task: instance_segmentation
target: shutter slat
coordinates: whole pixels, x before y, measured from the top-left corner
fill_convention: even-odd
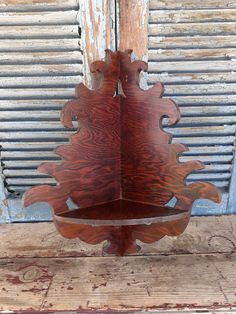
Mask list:
[[[19,76],[38,76],[42,75],[46,76],[51,75],[51,76],[55,75],[59,75],[59,76],[68,74],[69,75],[74,75],[72,74],[78,75],[78,74],[82,75],[82,64],[78,63],[76,64],[72,63],[72,64],[35,64],[29,65],[29,64],[16,67],[15,65],[1,65],[0,77],[3,76],[11,76],[11,77],[16,75]],[[46,80],[45,83],[46,85]]]
[[[0,90],[0,99],[29,99],[42,99],[59,98],[63,98],[65,99],[70,98],[74,98],[74,88],[58,88],[54,87],[56,88],[36,88],[38,89],[31,88],[5,89],[7,88]],[[66,76],[65,79],[66,81]]]
[[[160,62],[161,63],[153,62],[149,62],[149,72],[182,72],[189,71],[191,68],[191,72],[198,71],[198,72],[219,71],[232,71],[236,69],[236,61],[230,61],[232,60],[224,61],[214,61],[214,60],[210,62],[208,61],[190,61]],[[236,38],[235,36],[234,42],[236,43]]]
[[[47,51],[33,52],[29,51],[15,52],[1,52],[0,50],[0,65],[21,65],[32,64],[30,65],[37,64],[58,64],[79,63],[82,59],[82,55],[80,51]]]
[[[33,0],[35,1],[30,0],[18,1],[20,0],[13,1],[5,0],[1,0],[0,5],[0,11],[15,11],[13,12],[22,11],[27,11],[34,10],[32,11],[41,10],[55,10],[64,9],[62,10],[74,9],[78,8],[78,1],[76,0],[68,0],[64,1],[58,0]]]
[[[31,140],[32,142],[41,140],[42,141],[50,141],[56,139],[59,141],[67,139],[69,135],[74,133],[74,131],[70,131],[66,129],[62,132],[58,131],[57,132],[51,131],[53,132],[47,131],[33,131],[17,132],[19,131],[13,132],[2,132],[1,135],[2,142],[11,140],[12,142],[16,142],[20,141],[22,142]],[[4,146],[4,144],[1,145]]]
[[[210,95],[204,94],[206,95],[199,95],[189,96],[185,95],[177,96],[173,96],[171,97],[177,104],[181,106],[182,105],[221,105],[223,106],[227,104],[236,104],[236,95]]]
[[[221,22],[199,23],[193,23],[195,22],[187,23],[182,23],[180,22],[175,24],[171,23],[158,24],[158,26],[155,25],[157,24],[149,24],[148,31],[149,29],[149,36],[170,36],[197,35],[228,35],[235,34],[234,29],[234,22]]]
[[[3,52],[14,52],[25,51],[23,52],[32,51],[70,51],[79,50],[80,48],[77,38],[59,38],[57,39],[23,39],[25,40],[19,39],[14,39],[14,42],[13,40],[3,39],[0,41],[0,51]]]
[[[49,12],[51,11],[29,12],[0,12],[0,26],[4,26],[9,25],[13,26],[18,25],[39,25],[43,24],[52,25],[65,25],[78,24],[78,11],[76,10],[71,10],[67,11],[57,11]]]
[[[54,109],[58,110],[62,109],[63,105],[65,104],[65,100],[61,99],[55,99],[57,98],[53,99],[49,99],[51,100],[45,99],[39,99],[41,100],[35,99],[30,100],[24,99],[25,100],[20,99],[16,99],[0,100],[0,110],[4,111],[9,110],[9,111],[14,110],[12,111],[25,110],[45,110]],[[80,76],[77,77],[81,80]],[[3,112],[1,112],[0,117],[2,113]],[[46,78],[43,79],[46,80]]]
[[[153,10],[150,15],[149,22],[152,23],[173,23],[186,22],[184,23],[191,22],[213,22],[220,21],[225,22],[227,21],[232,22],[236,21],[236,8],[229,9],[216,9],[212,10],[212,9],[184,10]]]
[[[31,26],[31,30],[29,33],[29,27],[27,26],[22,25],[18,26],[14,26],[14,28],[11,26],[0,26],[0,38],[3,39],[25,39],[23,40],[30,39],[46,39],[51,38],[49,39],[62,38],[78,38],[78,26],[76,25],[57,25],[51,26],[47,25],[33,25]],[[1,11],[1,7],[0,5],[0,9]]]
[[[236,35],[232,35],[224,36],[216,35],[218,36],[192,36],[172,37],[168,37],[150,36],[149,39],[149,45],[151,49],[161,48],[166,49],[189,48],[196,48],[200,49],[205,48],[235,48],[236,44],[235,39],[236,39]]]
[[[203,135],[209,136],[222,135],[220,136],[227,135],[235,135],[235,125],[226,125],[224,126],[209,126],[193,127],[195,128],[189,127],[177,127],[167,128],[166,126],[165,130],[177,136],[178,135],[179,137],[182,136],[184,137],[193,135],[198,136],[200,135],[205,136]]]
[[[0,88],[4,87],[5,88],[12,88],[16,87],[20,88],[35,87],[41,87],[45,86],[45,77],[24,77],[20,76],[22,77],[0,77]],[[47,82],[47,86],[49,87],[51,86],[57,88],[61,86],[64,86],[73,87],[81,82],[81,76],[77,75],[72,76],[66,75],[66,77],[64,76],[50,76],[46,78]]]
[[[236,73],[234,72],[221,72],[195,73],[171,73],[163,72],[161,73],[149,74],[148,79],[149,83],[153,84],[159,81],[163,82],[165,85],[165,87],[170,84],[174,85],[175,84],[201,84],[216,83],[225,82],[220,84],[222,84],[222,85],[229,82],[235,82],[236,80]]]
[[[182,117],[178,124],[178,127],[187,125],[191,125],[192,127],[200,125],[218,125],[235,124],[236,122],[236,116],[219,116],[213,117],[215,116],[208,117],[210,116],[205,117],[201,117],[197,116],[199,117]],[[167,119],[164,119],[163,125],[166,126],[167,124]]]
[[[206,94],[204,93],[213,94],[231,94],[235,92],[236,88],[236,84],[232,83],[215,83],[213,84],[199,84],[173,85],[166,85],[165,88],[165,95],[174,95],[178,94],[185,95]]]
[[[202,1],[190,0],[178,0],[180,1],[172,0],[150,0],[149,2],[149,6],[150,10],[159,9],[189,9],[210,8],[232,8],[236,7],[235,1],[233,0],[206,0]]]
[[[21,185],[28,185],[28,187],[34,186],[35,185],[52,184],[56,184],[56,181],[54,179],[50,178],[42,177],[44,178],[35,178],[32,177],[28,178],[9,178],[8,180],[8,184],[11,185],[16,185],[14,186]]]

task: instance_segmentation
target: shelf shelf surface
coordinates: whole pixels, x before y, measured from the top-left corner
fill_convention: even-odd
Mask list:
[[[115,225],[119,226],[124,225],[131,225],[150,224],[154,223],[172,221],[184,218],[188,213],[188,211],[181,210],[169,207],[146,204],[132,201],[128,200],[116,200],[110,202],[80,209],[77,209],[63,213],[57,216],[57,220],[69,223],[81,224],[100,225]]]

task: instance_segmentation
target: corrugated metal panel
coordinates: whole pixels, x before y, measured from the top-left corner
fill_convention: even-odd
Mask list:
[[[236,117],[236,99],[235,95],[236,85],[236,76],[234,72],[236,68],[236,6],[234,1],[207,0],[202,2],[191,0],[182,1],[166,0],[150,0],[149,7],[149,42],[148,46],[149,64],[148,84],[150,85],[159,80],[165,84],[165,96],[173,99],[179,105],[182,117],[178,125],[167,130],[174,135],[173,141],[187,144],[190,150],[179,159],[185,161],[191,159],[197,159],[203,161],[206,165],[206,169],[189,176],[188,182],[199,180],[209,181],[215,184],[227,193],[231,176],[234,148]]]
[[[82,55],[80,47],[80,28],[78,19],[79,7],[77,0],[23,1],[4,1],[0,2],[0,118],[1,158],[5,183],[8,190],[14,192],[13,195],[9,195],[9,199],[12,203],[13,196],[21,195],[30,186],[47,183],[56,184],[53,179],[36,172],[36,168],[42,161],[59,159],[52,151],[59,143],[65,143],[71,130],[65,130],[60,123],[60,111],[64,103],[74,97],[74,86],[82,81]]]

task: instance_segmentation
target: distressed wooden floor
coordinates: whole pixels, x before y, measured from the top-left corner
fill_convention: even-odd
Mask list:
[[[140,254],[121,258],[109,256],[100,256],[102,245],[91,246],[84,244],[78,240],[67,240],[58,235],[52,223],[16,224],[0,226],[0,313],[16,312],[31,313],[45,312],[52,313],[58,311],[78,313],[94,311],[105,312],[133,312],[148,311],[162,313],[166,310],[170,313],[197,313],[207,311],[211,313],[229,313],[236,310],[236,216],[223,216],[219,217],[194,217],[183,235],[178,238],[165,238],[154,245],[143,245]]]

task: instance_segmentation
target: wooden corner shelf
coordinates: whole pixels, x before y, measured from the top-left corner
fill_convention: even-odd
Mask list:
[[[104,76],[100,85],[96,90],[91,90],[82,84],[78,85],[75,90],[75,99],[66,103],[61,114],[61,120],[65,127],[71,127],[73,119],[79,120],[80,128],[71,138],[69,144],[59,146],[55,151],[62,159],[62,163],[48,162],[41,164],[38,170],[55,178],[58,183],[56,187],[45,185],[32,188],[25,193],[23,200],[25,206],[38,202],[46,201],[50,204],[53,210],[55,224],[59,232],[68,239],[77,237],[88,243],[95,244],[107,240],[108,244],[104,246],[104,251],[111,254],[122,255],[135,252],[139,249],[135,242],[137,238],[146,243],[152,243],[166,235],[175,236],[181,234],[185,229],[189,221],[192,205],[195,200],[201,198],[207,198],[216,202],[220,202],[220,194],[216,187],[209,183],[203,182],[195,182],[187,186],[185,182],[189,173],[204,168],[200,161],[191,161],[184,163],[178,161],[178,156],[187,149],[183,144],[171,144],[171,135],[163,130],[161,125],[163,117],[168,117],[170,126],[179,120],[180,116],[178,108],[172,100],[162,97],[164,89],[161,83],[156,84],[148,90],[142,90],[139,86],[139,74],[141,70],[147,71],[147,64],[142,61],[131,61],[131,50],[114,52],[106,50],[106,62],[96,60],[91,66],[91,72],[99,72]],[[79,208],[72,211],[68,209],[67,203],[69,197]],[[177,200],[174,208],[165,206],[174,196]],[[115,95],[119,81],[121,84],[123,95]]]

